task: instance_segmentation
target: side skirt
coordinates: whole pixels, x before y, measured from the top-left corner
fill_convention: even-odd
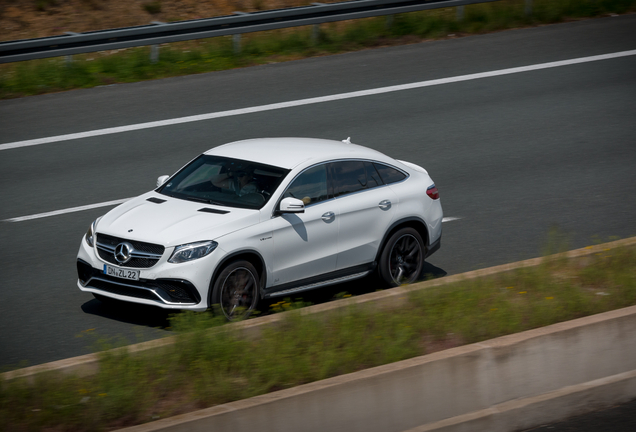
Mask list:
[[[319,288],[344,282],[361,278],[371,273],[375,269],[376,263],[364,264],[366,265],[357,266],[347,269],[334,272],[324,275],[310,278],[278,286],[272,287],[274,291],[266,292],[262,298],[269,298],[287,295]]]

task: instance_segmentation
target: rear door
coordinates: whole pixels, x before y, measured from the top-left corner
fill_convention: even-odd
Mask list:
[[[392,223],[398,203],[397,195],[388,187],[384,185],[378,172],[372,162],[358,160],[346,160],[332,163],[334,183],[334,193],[339,213],[338,253],[336,265],[336,270],[342,270],[373,262],[384,234]]]

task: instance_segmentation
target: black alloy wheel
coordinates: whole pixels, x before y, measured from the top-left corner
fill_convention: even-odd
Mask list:
[[[382,252],[380,259],[379,271],[382,278],[388,285],[394,287],[415,282],[421,274],[424,262],[424,255],[423,242],[419,233],[413,228],[407,227],[396,231],[388,240]]]
[[[218,276],[215,281],[212,293],[212,303],[218,304],[222,312],[227,319],[231,321],[248,317],[258,303],[260,282],[257,272],[253,265],[247,261],[241,260],[237,260],[232,262],[225,267]]]

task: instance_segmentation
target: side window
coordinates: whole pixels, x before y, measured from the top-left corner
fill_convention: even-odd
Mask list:
[[[398,182],[406,178],[406,175],[402,172],[392,167],[377,163],[373,163],[378,172],[383,182],[387,184]]]
[[[327,165],[323,164],[308,169],[302,173],[293,181],[284,194],[282,198],[291,197],[302,200],[305,205],[313,204],[328,199],[329,197],[327,186]]]
[[[365,189],[369,189],[381,186],[383,182],[373,163],[365,161],[345,161],[341,162],[332,163],[334,175],[334,196],[340,196],[359,191]]]
[[[359,191],[367,188],[367,178],[366,169],[363,161],[345,161],[333,163],[334,181],[334,196],[338,197],[347,194]]]
[[[365,167],[367,176],[367,188],[373,188],[382,185],[383,183],[373,163],[369,162],[364,162]]]

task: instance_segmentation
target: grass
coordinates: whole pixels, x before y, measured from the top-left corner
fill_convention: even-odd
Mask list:
[[[223,321],[211,314],[182,313],[173,317],[171,324],[177,334],[177,342],[158,353],[131,356],[124,352],[102,352],[99,374],[85,378],[65,377],[51,373],[40,375],[32,386],[21,380],[0,382],[0,422],[9,431],[50,430],[61,431],[91,431],[108,430],[149,421],[315,381],[440,350],[636,304],[636,247],[614,249],[579,259],[546,261],[542,265],[474,280],[411,292],[408,304],[398,310],[374,311],[353,307],[325,316],[290,313],[279,326],[265,328],[259,338],[247,338],[222,325]],[[286,300],[271,306],[275,311],[290,310],[300,306]]]
[[[521,27],[561,22],[569,20],[632,12],[636,11],[636,0],[533,0],[532,14],[525,14],[525,0],[502,0],[497,2],[466,6],[463,20],[458,21],[455,8],[449,8],[395,15],[390,25],[385,17],[364,19],[322,25],[316,42],[312,41],[312,28],[303,27],[248,34],[243,35],[241,53],[234,53],[231,36],[177,43],[161,46],[158,63],[150,62],[150,47],[143,47],[76,55],[70,63],[64,58],[43,59],[0,65],[0,99],[10,98],[76,89],[215,71],[358,50],[373,47],[418,42],[424,40],[459,35],[476,34]],[[160,1],[144,3],[145,7],[160,8]]]

